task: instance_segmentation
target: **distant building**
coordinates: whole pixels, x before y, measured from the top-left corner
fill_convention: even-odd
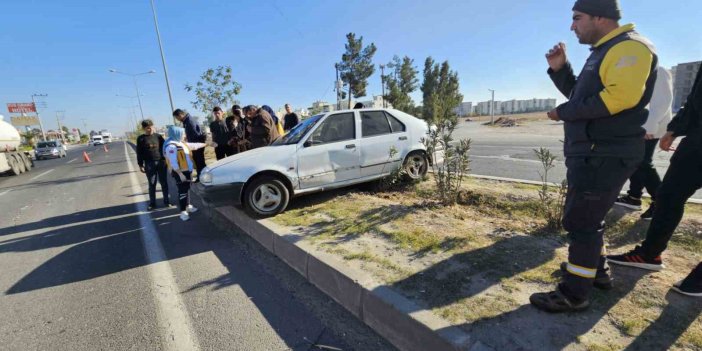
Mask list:
[[[473,109],[472,102],[464,102],[454,109],[454,113],[459,116],[468,116],[472,114],[473,113]]]
[[[672,68],[674,95],[672,109],[676,111],[683,107],[689,94],[691,93],[695,78],[702,64],[701,60],[696,62],[682,63]]]
[[[494,115],[507,114],[513,114],[534,112],[549,111],[556,107],[556,99],[535,99],[523,100],[495,101],[494,104]],[[490,101],[477,102],[478,103],[472,107],[472,114],[480,116],[485,115],[491,115]]]

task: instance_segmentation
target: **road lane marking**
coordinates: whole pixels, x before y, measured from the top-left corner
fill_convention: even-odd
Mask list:
[[[71,159],[71,160],[66,163],[69,164],[79,159],[77,158],[73,158],[75,159]]]
[[[139,222],[142,227],[141,236],[148,263],[147,269],[151,278],[151,290],[158,307],[157,312],[165,349],[171,351],[187,350],[191,351],[200,350],[187,310],[180,297],[180,290],[174,280],[174,276],[155,227],[146,208],[146,195],[140,195],[132,198],[139,214]],[[133,194],[143,193],[125,143],[124,148]]]
[[[7,190],[3,192],[0,192],[0,196],[4,195],[10,192],[11,191],[13,190],[11,189]]]
[[[54,171],[54,169],[51,169],[38,175],[30,179],[31,180],[35,180],[41,177]]]

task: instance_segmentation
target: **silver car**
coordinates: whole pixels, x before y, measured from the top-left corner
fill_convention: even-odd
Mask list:
[[[51,141],[43,141],[38,143],[35,149],[35,159],[40,160],[46,158],[61,158],[66,157],[66,150],[60,141],[56,140]]]

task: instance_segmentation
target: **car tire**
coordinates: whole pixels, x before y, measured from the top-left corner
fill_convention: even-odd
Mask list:
[[[21,172],[18,160],[13,156],[8,156],[7,160],[11,169],[10,172],[13,175],[17,176],[21,174]]]
[[[246,187],[243,201],[246,212],[253,217],[258,218],[265,218],[274,216],[284,211],[289,203],[290,195],[288,188],[276,177],[268,176],[264,176],[253,179]]]
[[[14,157],[19,168],[20,173],[25,173],[27,170],[26,166],[24,162],[19,154],[16,154]]]
[[[32,159],[25,154],[21,154],[20,157],[25,166],[26,170],[29,171],[33,166]]]
[[[407,155],[403,164],[404,177],[408,180],[413,181],[417,181],[423,179],[426,175],[428,171],[429,163],[427,156],[424,152],[414,151]]]

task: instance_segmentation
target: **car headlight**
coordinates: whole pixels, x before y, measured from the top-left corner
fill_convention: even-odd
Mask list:
[[[202,182],[204,184],[209,184],[213,182],[213,177],[211,173],[209,172],[203,172],[202,176],[200,178],[199,176],[200,182]]]
[[[58,149],[55,148],[50,151],[53,153],[58,153]]]

